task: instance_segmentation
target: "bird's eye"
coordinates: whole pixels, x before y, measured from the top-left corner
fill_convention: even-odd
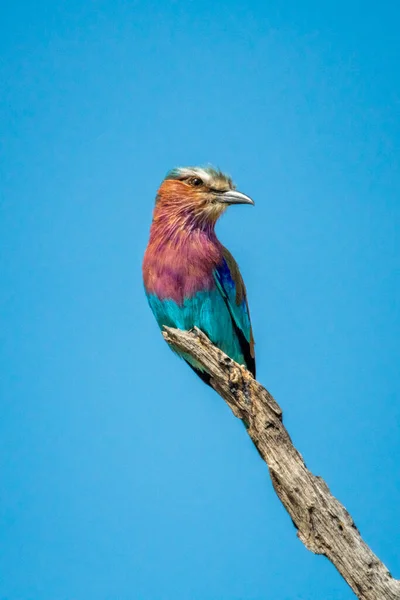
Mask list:
[[[197,177],[191,177],[189,181],[190,184],[196,187],[201,186],[203,183],[202,179],[201,179]]]

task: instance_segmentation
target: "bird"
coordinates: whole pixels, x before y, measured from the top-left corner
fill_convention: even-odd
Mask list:
[[[248,196],[238,191],[230,176],[211,166],[201,167],[179,167],[169,171],[157,191],[148,244],[144,256],[142,269],[144,286],[149,305],[161,330],[166,326],[188,331],[197,326],[213,344],[235,361],[256,375],[254,341],[246,290],[238,265],[229,250],[222,245],[215,232],[216,222],[229,206],[241,204],[254,205],[254,201]],[[210,376],[194,358],[172,347],[206,384],[210,385]]]

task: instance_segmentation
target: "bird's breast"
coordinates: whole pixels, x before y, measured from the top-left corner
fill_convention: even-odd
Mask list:
[[[183,305],[185,299],[190,298],[199,292],[205,292],[215,288],[215,282],[213,272],[216,267],[222,260],[222,251],[219,243],[211,240],[194,237],[181,244],[171,243],[158,244],[156,240],[151,240],[145,254],[143,265],[143,277],[147,294],[153,294],[161,300],[171,299],[178,304]]]

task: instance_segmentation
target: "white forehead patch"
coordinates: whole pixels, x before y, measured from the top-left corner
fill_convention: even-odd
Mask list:
[[[201,178],[206,184],[211,184],[213,180],[211,174],[204,169],[200,167],[184,167],[176,169],[176,171],[180,177],[184,178],[193,176]]]
[[[210,166],[208,167],[179,167],[174,169],[167,174],[166,179],[184,179],[192,177],[199,177],[208,186],[223,190],[226,189],[236,189],[230,177],[224,174],[220,171]]]

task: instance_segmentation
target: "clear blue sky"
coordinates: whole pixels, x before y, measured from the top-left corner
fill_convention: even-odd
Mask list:
[[[167,170],[177,165],[213,163],[230,173],[241,190],[255,198],[256,207],[232,207],[218,226],[219,236],[239,261],[246,282],[257,344],[258,376],[283,406],[286,425],[309,467],[326,481],[353,516],[363,536],[396,577],[400,577],[400,312],[400,72],[399,9],[394,2],[286,2],[94,1],[26,2],[4,3],[0,20],[1,76],[1,260],[0,319],[1,418],[0,422],[1,490],[0,600],[351,600],[352,593],[327,560],[310,554],[296,537],[292,523],[273,492],[268,473],[241,426],[222,401],[170,352],[160,335],[142,290],[141,267],[156,189]]]

